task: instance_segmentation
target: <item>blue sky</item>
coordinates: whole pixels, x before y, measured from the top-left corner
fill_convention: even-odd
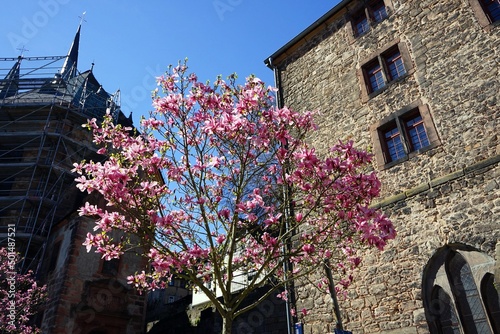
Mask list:
[[[151,110],[150,92],[155,88],[155,77],[161,75],[169,65],[188,57],[190,69],[198,74],[200,80],[213,80],[219,73],[225,77],[235,71],[241,79],[253,73],[269,84],[274,84],[272,72],[263,64],[264,60],[336,5],[340,0],[276,1],[248,0],[204,0],[184,1],[152,0],[148,1],[114,0],[23,0],[3,2],[0,14],[0,57],[16,57],[21,54],[20,48],[25,47],[24,56],[59,56],[67,53],[76,32],[81,16],[85,12],[80,41],[79,71],[88,70],[94,61],[94,74],[106,90],[112,93],[120,88],[122,100],[122,109],[127,116],[132,110],[135,119]]]

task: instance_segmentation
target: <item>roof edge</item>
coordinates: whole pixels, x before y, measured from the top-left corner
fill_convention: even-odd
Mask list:
[[[279,49],[271,55],[264,60],[266,66],[272,69],[275,66],[272,64],[272,60],[275,59],[284,53],[290,48],[301,40],[316,28],[324,23],[331,17],[338,12],[343,8],[349,3],[354,0],[342,0],[330,10],[314,22],[308,27]]]

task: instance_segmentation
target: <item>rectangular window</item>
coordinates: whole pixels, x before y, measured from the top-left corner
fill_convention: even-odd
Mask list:
[[[396,162],[406,160],[414,154],[429,149],[438,145],[439,141],[427,106],[418,101],[405,108],[387,117],[371,127],[375,154],[379,167],[383,168],[387,168],[395,164]]]
[[[407,134],[410,151],[416,151],[429,145],[430,145],[428,138],[423,121],[423,120],[417,109],[413,114],[411,114],[403,119],[405,129]]]
[[[55,270],[59,257],[60,250],[61,246],[61,241],[58,241],[52,249],[51,254],[49,265],[48,272],[51,272]]]
[[[384,143],[383,147],[386,164],[387,163],[407,157],[409,153],[417,151],[430,145],[426,130],[424,126],[423,121],[418,109],[415,109],[399,117],[397,117],[391,122],[384,126],[380,129]]]
[[[500,23],[500,0],[469,0],[470,5],[481,27],[482,27],[487,31],[489,31]]]
[[[373,53],[367,57],[366,61],[362,61],[357,71],[358,78],[360,83],[361,92],[360,97],[362,102],[366,102],[383,91],[391,84],[407,76],[411,75],[414,71],[413,63],[405,44],[395,41],[386,47],[375,53]]]
[[[365,67],[367,68],[364,70],[366,71],[366,75],[368,79],[370,88],[370,92],[373,92],[385,87],[385,81],[383,75],[382,68],[378,62],[375,62]]]
[[[407,72],[401,53],[397,45],[396,46],[381,54],[362,67],[368,90],[368,95],[385,87],[390,82],[404,76]]]
[[[484,11],[490,22],[491,24],[500,20],[500,0],[480,0],[482,6]]]
[[[385,149],[388,157],[390,161],[397,160],[406,156],[406,152],[405,152],[401,138],[401,134],[395,122],[392,124],[390,124],[389,128],[383,131],[383,136]]]
[[[383,1],[378,1],[372,5],[372,14],[374,22],[378,23],[379,22],[383,21],[384,19],[388,17],[387,7],[385,5]]]
[[[398,49],[396,49],[391,51],[382,58],[386,61],[385,62],[388,70],[388,80],[394,80],[398,78],[403,76],[406,72],[401,55]]]
[[[370,27],[368,19],[364,14],[357,17],[353,20],[354,24],[354,27],[356,36],[360,36],[364,34],[369,31]]]
[[[358,11],[353,17],[352,21],[353,32],[356,37],[363,35],[369,31],[372,24],[378,23],[382,21],[388,17],[388,12],[386,4],[381,0],[370,2],[367,7],[365,7]]]

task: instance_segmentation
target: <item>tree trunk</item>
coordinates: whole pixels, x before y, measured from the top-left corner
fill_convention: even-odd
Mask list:
[[[232,328],[233,320],[232,316],[227,316],[227,315],[224,317],[222,317],[223,323],[222,329],[222,333],[220,334],[231,334]]]

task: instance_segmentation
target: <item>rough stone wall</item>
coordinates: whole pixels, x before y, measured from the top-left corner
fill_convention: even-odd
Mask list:
[[[380,253],[364,254],[364,263],[356,275],[358,279],[349,291],[349,299],[342,303],[346,324],[357,333],[392,333],[402,333],[403,328],[408,333],[429,333],[422,302],[422,278],[425,266],[437,249],[450,244],[464,244],[486,253],[493,257],[496,242],[500,237],[499,218],[500,206],[498,181],[500,176],[500,168],[497,161],[496,165],[476,169],[465,175],[428,188],[422,187],[420,191],[382,207],[397,226],[398,237],[386,250]]]
[[[144,265],[142,258],[130,253],[124,254],[120,261],[117,273],[106,273],[102,271],[103,262],[100,255],[92,251],[87,253],[84,243],[87,233],[93,231],[94,222],[90,219],[79,217],[75,215],[59,224],[52,235],[52,247],[59,242],[60,246],[58,254],[49,254],[50,258],[56,257],[57,261],[52,271],[48,274],[47,281],[50,302],[46,307],[42,324],[42,332],[54,334],[65,333],[85,334],[95,330],[107,329],[107,333],[114,333],[139,334],[144,332],[145,306],[145,296],[138,293],[128,286],[126,277],[131,274],[142,269]]]
[[[283,98],[286,105],[296,110],[321,110],[317,120],[320,130],[310,139],[318,148],[324,150],[338,141],[351,138],[362,148],[374,147],[370,127],[384,118],[418,100],[428,105],[441,145],[377,173],[384,186],[379,206],[391,217],[399,233],[397,239],[389,244],[385,252],[364,254],[364,263],[358,272],[357,281],[350,290],[350,299],[341,303],[346,328],[356,333],[428,333],[422,302],[422,278],[424,267],[436,250],[448,244],[458,243],[470,246],[495,259],[495,246],[500,236],[499,135],[500,59],[500,25],[485,30],[479,23],[468,0],[453,1],[443,0],[392,0],[389,18],[376,25],[365,35],[354,39],[347,16],[358,1],[353,1],[324,24],[321,31],[274,61],[280,72]],[[411,60],[407,77],[391,84],[381,93],[363,102],[358,69],[382,49],[398,42],[405,44]],[[301,288],[299,302],[313,311],[306,319],[306,333],[324,333],[332,330],[334,321],[330,298],[312,289]]]

